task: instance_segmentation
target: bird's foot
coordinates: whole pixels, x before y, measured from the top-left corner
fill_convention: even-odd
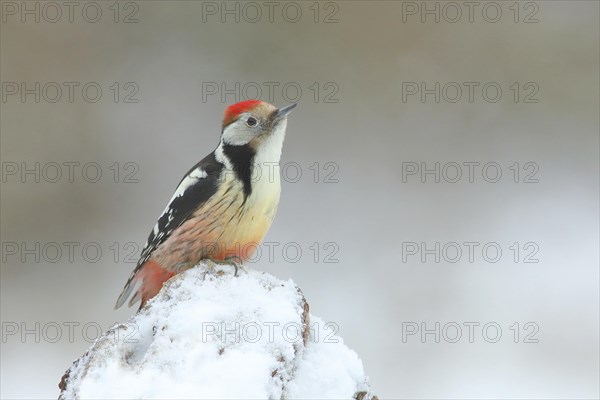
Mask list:
[[[227,257],[223,260],[212,259],[212,258],[206,259],[209,261],[213,263],[213,265],[226,265],[234,267],[235,270],[234,275],[236,278],[238,275],[238,271],[243,268],[241,264],[242,262],[241,258],[237,256],[230,256],[228,257]]]
[[[238,256],[230,256],[225,258],[225,263],[229,264],[235,268],[234,276],[237,277],[238,275],[238,270],[243,269],[242,264],[242,259]]]

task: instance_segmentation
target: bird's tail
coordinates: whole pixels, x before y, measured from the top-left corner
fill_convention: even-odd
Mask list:
[[[138,269],[135,269],[129,278],[117,300],[114,308],[117,309],[121,307],[127,300],[135,287],[138,279],[136,279]]]
[[[135,288],[137,289],[129,301],[128,308],[141,299],[140,309],[152,298],[160,291],[164,282],[171,278],[176,273],[167,270],[154,261],[149,260],[134,271],[127,282],[115,305],[116,310],[125,303]]]

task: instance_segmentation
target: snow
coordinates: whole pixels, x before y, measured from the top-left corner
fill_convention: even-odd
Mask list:
[[[361,359],[335,333],[335,326],[309,314],[307,304],[301,292],[292,281],[282,281],[268,274],[243,268],[235,278],[232,267],[209,264],[200,265],[173,277],[149,304],[125,324],[116,325],[101,337],[68,371],[61,398],[323,398],[371,398]]]

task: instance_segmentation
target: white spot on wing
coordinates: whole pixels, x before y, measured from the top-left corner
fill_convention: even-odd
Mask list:
[[[163,210],[163,214],[167,213],[168,210],[171,215],[173,212],[169,210],[169,206],[173,201],[174,199],[183,195],[187,189],[197,183],[199,180],[207,177],[207,172],[199,168],[197,168],[190,173],[190,174],[185,177],[177,188],[164,211]]]
[[[223,142],[221,142],[215,151],[215,159],[220,163],[224,165],[226,169],[231,171],[233,168],[227,156],[226,157],[223,151]]]
[[[167,204],[167,205],[161,214],[160,219],[166,214],[168,214],[168,222],[170,222],[174,219],[173,214],[173,210],[171,207],[172,202],[178,197],[182,196],[188,188],[192,186],[197,183],[200,179],[204,179],[208,176],[206,172],[202,168],[198,167],[185,177],[177,188],[175,192]],[[160,239],[164,236],[165,232],[159,232],[159,227],[158,222],[154,225],[153,233],[156,239]]]
[[[196,178],[197,180],[208,177],[207,176],[207,172],[199,168],[198,168],[194,170],[190,175],[191,178]]]

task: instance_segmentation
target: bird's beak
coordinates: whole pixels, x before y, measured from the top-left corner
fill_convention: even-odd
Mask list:
[[[275,117],[275,121],[278,121],[288,116],[291,112],[297,105],[297,103],[293,103],[285,107],[278,109],[276,114]]]

